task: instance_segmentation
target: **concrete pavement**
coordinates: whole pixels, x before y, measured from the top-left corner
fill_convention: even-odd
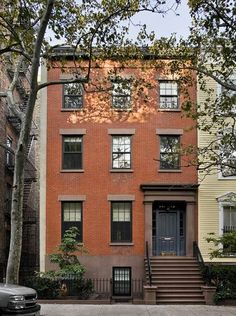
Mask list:
[[[236,316],[236,307],[226,306],[219,306],[197,305],[131,305],[125,304],[103,305],[91,305],[69,304],[41,304],[41,316]]]

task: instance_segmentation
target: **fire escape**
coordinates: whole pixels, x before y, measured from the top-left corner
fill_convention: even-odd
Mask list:
[[[36,161],[35,141],[37,140],[37,127],[33,121],[26,154],[24,185],[23,208],[23,227],[22,250],[21,260],[20,275],[22,278],[39,269],[39,234],[38,205],[35,201],[39,201],[37,196],[38,192],[36,187],[37,175],[37,169],[35,165]],[[16,86],[21,101],[17,104],[19,109],[23,114],[26,110],[28,97],[27,83],[26,79],[27,65],[22,67]],[[9,111],[7,118],[8,121],[14,129],[17,135],[19,135],[21,128],[21,120],[20,116],[17,116]],[[14,154],[8,153],[8,157],[6,165],[9,174],[14,172]],[[10,63],[7,67],[8,76],[12,79],[14,74]],[[36,196],[32,195],[36,194]]]

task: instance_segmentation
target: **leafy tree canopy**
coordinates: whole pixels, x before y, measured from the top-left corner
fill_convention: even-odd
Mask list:
[[[192,20],[191,34],[186,44],[193,48],[196,57],[194,68],[198,72],[199,88],[204,95],[204,100],[202,99],[198,105],[198,113],[192,110],[192,104],[186,104],[186,110],[198,120],[198,128],[210,134],[210,141],[207,145],[200,149],[199,156],[199,169],[205,170],[206,174],[221,171],[223,177],[236,175],[236,139],[235,135],[236,101],[236,12],[235,1],[225,0],[189,0],[190,11]]]

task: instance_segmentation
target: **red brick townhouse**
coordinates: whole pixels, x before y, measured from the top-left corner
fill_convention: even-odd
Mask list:
[[[104,60],[92,65],[90,84],[83,86],[76,84],[53,85],[44,90],[41,97],[41,233],[41,270],[47,270],[51,268],[48,257],[60,242],[64,231],[71,226],[77,226],[80,231],[79,241],[83,243],[88,252],[80,257],[81,262],[86,265],[87,276],[93,278],[113,278],[114,283],[118,279],[144,278],[145,274],[144,260],[145,256],[145,246],[147,241],[151,257],[168,255],[174,257],[192,256],[192,245],[197,235],[197,173],[195,167],[188,166],[188,157],[179,154],[179,148],[188,144],[195,145],[197,141],[196,129],[192,128],[195,122],[184,116],[181,107],[185,99],[179,86],[178,76],[168,71],[168,60],[157,61],[149,60],[128,61],[124,67],[120,67],[117,60]],[[75,70],[75,64],[70,54],[62,49],[56,53],[66,57],[63,73],[55,56],[52,67],[43,70],[42,81],[53,81],[72,77]],[[189,97],[194,101],[196,97],[195,85],[188,88]],[[82,61],[81,72],[86,71],[86,61]]]

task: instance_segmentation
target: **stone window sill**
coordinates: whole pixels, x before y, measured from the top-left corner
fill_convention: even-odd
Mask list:
[[[158,172],[163,173],[180,173],[183,171],[181,170],[164,169],[159,169]]]
[[[134,246],[134,243],[130,242],[123,242],[125,243],[117,242],[112,242],[108,244],[111,246]]]
[[[84,109],[82,108],[61,108],[61,112],[70,112],[81,111]]]
[[[158,108],[158,111],[163,112],[181,112],[181,109],[164,109]]]
[[[63,173],[83,173],[84,171],[84,169],[67,169],[69,170],[65,169],[61,169],[60,172]]]
[[[113,173],[131,173],[135,170],[131,169],[110,169],[110,172]]]

